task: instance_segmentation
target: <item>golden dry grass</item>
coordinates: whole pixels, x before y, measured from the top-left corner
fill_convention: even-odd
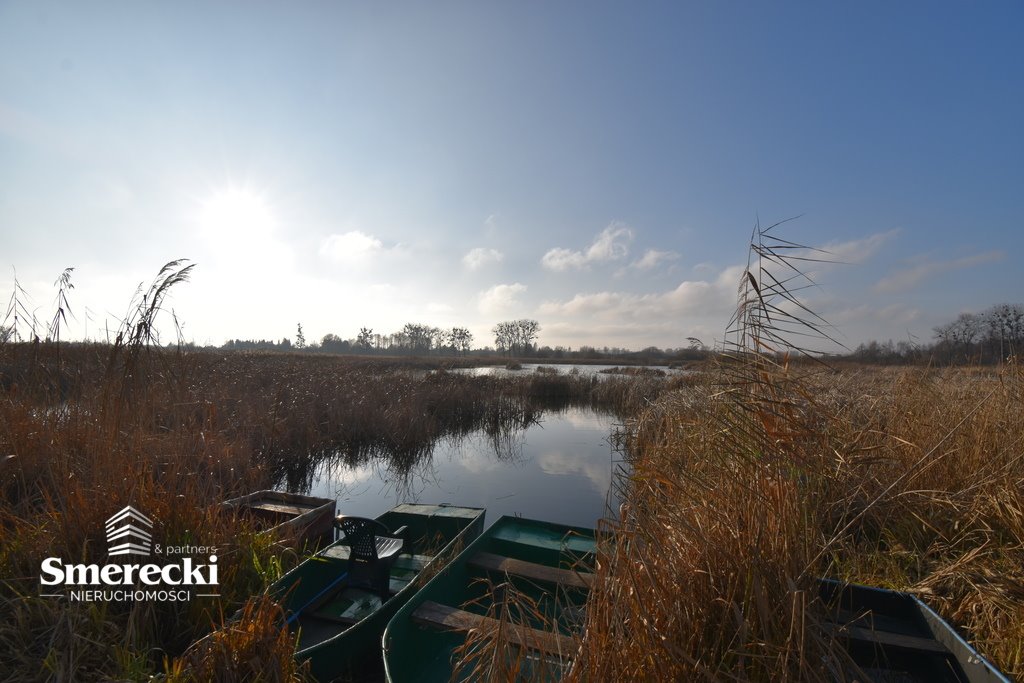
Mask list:
[[[588,613],[588,629],[573,680],[853,680],[858,677],[839,647],[823,635],[813,577],[824,576],[911,591],[925,599],[1010,676],[1024,675],[1024,413],[1024,371],[1010,365],[997,371],[900,369],[818,372],[798,381],[776,375],[770,404],[740,420],[720,377],[663,397],[637,424],[631,439],[632,472],[626,485],[627,505],[620,521],[609,524]],[[747,407],[765,397],[746,397]]]
[[[284,616],[280,607],[266,596],[259,596],[246,602],[236,619],[199,641],[181,657],[167,664],[167,683],[294,683],[307,679],[307,665],[297,663],[294,658],[297,636],[282,627]]]

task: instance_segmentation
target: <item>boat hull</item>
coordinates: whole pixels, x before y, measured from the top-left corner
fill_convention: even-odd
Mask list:
[[[424,560],[415,577],[403,585],[383,604],[375,605],[373,611],[352,624],[337,624],[335,633],[322,638],[317,635],[315,644],[305,646],[302,632],[296,659],[309,662],[311,673],[319,680],[327,681],[360,668],[375,659],[379,661],[381,635],[388,622],[402,605],[438,571],[483,531],[485,510],[443,505],[403,504],[376,518],[391,530],[406,527],[405,535],[412,557],[428,557],[415,551],[429,550],[429,561]],[[310,602],[347,567],[347,546],[341,543],[333,543],[299,565],[271,587],[271,594],[277,596],[288,615]],[[299,628],[308,628],[299,620]],[[323,628],[332,628],[328,622]]]
[[[472,625],[482,618],[485,624],[489,623],[487,615],[499,612],[507,592],[514,591],[526,596],[551,620],[543,624],[524,625],[519,643],[528,649],[539,643],[547,654],[558,649],[557,658],[564,662],[575,654],[573,635],[578,632],[589,587],[587,568],[592,567],[596,545],[593,530],[513,517],[502,517],[432,579],[396,613],[387,626],[382,642],[387,680],[392,683],[422,682],[451,679],[453,651],[466,642],[466,630],[460,624]],[[434,622],[446,621],[453,627],[447,628]]]
[[[272,490],[262,490],[254,493],[224,501],[222,505],[224,509],[234,514],[247,516],[256,520],[264,529],[261,533],[269,534],[277,541],[298,549],[306,545],[315,545],[332,539],[336,500]]]
[[[946,622],[918,598],[908,593],[820,578],[817,585],[829,619],[826,625],[836,638],[844,643],[851,658],[871,680],[919,681],[933,683],[1009,683],[1008,679],[970,645]]]

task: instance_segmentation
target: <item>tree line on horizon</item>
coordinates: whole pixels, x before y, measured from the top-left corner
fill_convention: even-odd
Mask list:
[[[651,345],[639,351],[618,347],[582,345],[574,349],[566,346],[541,346],[538,341],[541,324],[532,318],[498,322],[490,331],[494,336],[493,345],[473,346],[474,335],[465,327],[440,328],[420,323],[407,323],[398,331],[386,334],[376,333],[372,328],[362,327],[355,338],[344,339],[333,333],[327,334],[318,342],[307,343],[300,323],[297,328],[296,341],[286,338],[279,340],[230,339],[219,348],[226,350],[264,350],[271,351],[369,355],[495,356],[513,358],[597,360],[604,359],[628,359],[646,362],[696,360],[705,358],[709,352],[701,341],[693,337],[687,338],[688,347],[662,349]]]
[[[363,327],[355,340],[343,340],[332,334],[326,335],[320,344],[306,345],[305,350],[332,353],[379,353],[385,355],[462,355],[524,357],[543,359],[611,360],[620,359],[646,362],[700,360],[707,358],[714,353],[697,338],[687,337],[688,347],[662,349],[652,345],[639,351],[616,347],[583,345],[577,348],[541,346],[535,343],[540,327],[536,320],[524,320],[499,322],[491,331],[495,336],[495,345],[472,349],[473,335],[463,328],[442,329],[420,324],[407,324],[399,332],[388,335],[378,335]],[[872,364],[934,363],[939,364],[994,364],[1016,356],[1024,347],[1024,304],[1001,303],[978,313],[961,313],[955,319],[933,328],[933,340],[928,344],[912,340],[863,342],[850,352],[826,355],[827,359],[856,361]],[[235,349],[291,350],[295,348],[287,338],[280,342],[244,340],[231,340],[220,348]]]
[[[687,347],[661,349],[651,345],[639,351],[615,347],[583,345],[574,350],[570,347],[539,346],[540,323],[532,318],[498,322],[492,329],[495,344],[474,348],[474,335],[465,327],[440,328],[422,323],[407,323],[397,332],[382,334],[363,326],[354,339],[344,339],[330,332],[318,342],[307,343],[300,323],[293,343],[288,337],[280,340],[231,339],[218,348],[225,350],[256,350],[395,355],[468,355],[597,360],[627,359],[645,362],[696,360],[707,358],[715,353],[695,337],[687,337]],[[1000,303],[977,313],[961,313],[955,319],[933,328],[933,342],[923,344],[913,340],[864,342],[846,354],[826,354],[827,358],[852,360],[876,364],[921,363],[991,364],[1014,358],[1024,346],[1024,304]],[[6,313],[0,321],[0,344],[23,342],[58,342],[66,338],[67,316],[72,312],[68,294],[75,288],[70,279],[74,268],[66,268],[54,283],[57,288],[56,311],[48,324],[38,319],[28,304],[28,296],[16,278]],[[146,299],[186,279],[194,264],[186,265],[187,261],[174,261],[165,265],[144,297],[141,284],[130,306],[151,317],[157,311]],[[200,348],[196,343],[184,341],[175,317],[179,347]],[[155,335],[151,342],[160,344]]]
[[[874,364],[926,363],[949,364],[992,364],[1008,360],[1024,350],[1024,304],[1001,303],[978,313],[961,313],[955,319],[933,328],[933,342],[928,344],[919,344],[905,340],[894,343],[891,339],[885,342],[872,341],[860,344],[854,351],[843,357]]]

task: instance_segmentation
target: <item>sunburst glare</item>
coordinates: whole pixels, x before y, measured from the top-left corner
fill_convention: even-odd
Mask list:
[[[264,195],[247,188],[231,187],[217,191],[202,203],[199,212],[199,225],[205,235],[217,244],[229,243],[236,245],[267,238],[272,234],[276,225],[276,218],[271,206]]]

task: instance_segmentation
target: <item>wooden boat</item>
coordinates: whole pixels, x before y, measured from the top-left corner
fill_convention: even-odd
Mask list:
[[[313,544],[332,539],[336,502],[332,499],[296,494],[273,490],[263,490],[223,502],[222,507],[235,514],[248,516],[257,522],[264,533],[271,534],[279,541],[298,548],[307,543]]]
[[[918,598],[908,593],[819,579],[819,591],[831,619],[829,627],[840,640],[845,641],[848,653],[869,679],[882,682],[897,681],[909,683],[1009,683],[1008,679],[958,635],[954,629]]]
[[[500,619],[505,619],[505,638],[530,661],[554,661],[555,670],[575,655],[576,647],[573,637],[582,627],[583,611],[593,576],[585,570],[593,565],[595,549],[594,530],[503,516],[428,583],[399,610],[388,625],[383,638],[384,659],[387,680],[394,683],[452,680],[454,650],[465,642],[469,632],[497,628]],[[525,595],[532,606],[527,610],[517,609],[517,602],[508,598],[509,593]]]
[[[284,607],[290,627],[298,632],[297,659],[310,661],[311,673],[319,680],[327,681],[359,669],[365,661],[375,659],[379,663],[381,635],[390,618],[418,589],[482,531],[485,513],[484,509],[439,505],[402,504],[372,520],[341,516],[336,519],[345,535],[282,577],[269,590]]]

